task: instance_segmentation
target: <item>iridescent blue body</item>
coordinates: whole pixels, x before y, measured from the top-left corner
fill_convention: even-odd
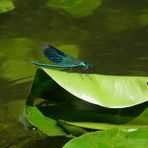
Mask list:
[[[72,56],[67,55],[61,51],[50,45],[46,44],[42,49],[44,54],[48,59],[54,63],[55,64],[47,64],[34,61],[32,61],[32,64],[39,65],[37,66],[47,67],[52,68],[50,67],[61,68],[73,68],[80,67],[78,68],[88,69],[92,67],[92,65],[80,60],[76,58],[70,57]]]

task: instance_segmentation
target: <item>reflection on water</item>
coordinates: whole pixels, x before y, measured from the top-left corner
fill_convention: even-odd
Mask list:
[[[21,99],[25,99],[26,92],[26,88],[29,88],[30,83],[26,81],[26,83],[11,83],[11,82],[24,77],[33,76],[35,68],[30,63],[31,59],[38,59],[47,62],[39,50],[42,44],[46,42],[58,47],[68,47],[73,49],[62,49],[74,56],[77,56],[85,61],[92,64],[94,68],[93,71],[96,73],[107,74],[148,76],[148,44],[147,40],[148,30],[148,8],[147,10],[148,1],[146,0],[137,1],[127,0],[123,1],[113,0],[102,0],[98,7],[93,6],[91,9],[91,13],[86,13],[87,15],[79,17],[78,15],[72,15],[71,11],[74,11],[68,7],[67,11],[60,3],[57,7],[50,7],[50,4],[48,0],[15,0],[14,3],[16,8],[12,11],[0,14],[0,57],[1,67],[0,65],[1,74],[0,78],[1,84],[0,89],[2,93],[0,95],[0,102],[6,103],[6,100]],[[84,5],[88,8],[88,5],[85,1]],[[65,6],[71,7],[70,3]],[[84,12],[77,13],[84,14]]]

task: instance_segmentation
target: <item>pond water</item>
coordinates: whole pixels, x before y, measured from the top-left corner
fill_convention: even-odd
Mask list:
[[[25,99],[29,90],[35,71],[37,67],[31,64],[31,60],[35,59],[44,62],[49,62],[43,55],[40,49],[44,43],[48,43],[71,55],[79,58],[93,65],[93,72],[103,74],[144,76],[148,76],[148,43],[147,39],[148,33],[148,0],[126,0],[122,1],[116,0],[94,0],[90,1],[78,0],[71,2],[67,0],[13,0],[15,9],[4,13],[0,13],[0,68],[1,72],[0,79],[0,90],[1,116],[7,116],[6,113],[10,115],[6,118],[1,118],[2,123],[0,132],[3,137],[3,139],[0,145],[2,147],[10,146],[13,142],[11,141],[16,141],[18,148],[21,144],[20,140],[23,136],[23,143],[31,142],[30,134],[25,134],[24,129],[21,124],[15,121],[19,112]],[[16,134],[13,134],[15,126]],[[2,6],[0,2],[0,10]],[[11,121],[13,124],[9,125]],[[18,105],[21,106],[19,109]]]

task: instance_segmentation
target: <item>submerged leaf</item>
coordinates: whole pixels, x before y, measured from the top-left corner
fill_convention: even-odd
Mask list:
[[[143,13],[138,16],[138,21],[141,26],[145,26],[148,25],[148,10],[144,10]]]
[[[101,0],[92,0],[94,1],[87,0],[77,0],[73,1],[65,0],[49,0],[47,4],[47,6],[55,8],[60,8],[66,11],[72,15],[73,16],[77,17],[81,17],[89,15],[91,15],[96,8],[101,5]]]
[[[3,78],[13,81],[14,80],[18,80],[14,82],[16,83],[20,83],[28,81],[31,81],[33,73],[33,69],[34,67],[30,64],[31,62],[31,54],[30,54],[32,50],[33,41],[27,38],[21,37],[23,38],[7,39],[2,39],[0,40],[0,44],[2,44],[2,47],[1,45],[0,49],[5,57],[5,60],[6,61],[2,62],[1,67],[2,70],[1,75]],[[20,70],[15,70],[18,69]],[[13,54],[12,52],[13,50]]]
[[[0,0],[0,13],[5,13],[5,12],[13,10],[15,7],[12,1],[13,0]]]

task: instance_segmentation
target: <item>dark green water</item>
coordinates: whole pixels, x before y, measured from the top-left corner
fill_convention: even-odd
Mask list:
[[[32,144],[32,146],[36,145],[35,141],[31,140],[31,139],[20,124],[16,122],[19,105],[21,110],[23,102],[25,102],[25,98],[28,92],[36,67],[29,62],[33,59],[38,59],[39,61],[48,62],[43,56],[40,50],[42,44],[47,42],[55,46],[72,55],[84,60],[93,65],[93,72],[104,74],[129,75],[142,76],[148,76],[148,10],[148,0],[126,0],[122,1],[116,0],[102,0],[102,4],[99,4],[100,1],[95,0],[91,2],[77,0],[75,4],[62,0],[38,0],[14,0],[15,9],[6,13],[0,13],[0,20],[0,80],[0,89],[1,117],[6,115],[4,114],[9,114],[8,118],[1,118],[2,123],[0,132],[3,138],[2,142],[0,142],[0,147],[5,147],[12,144],[13,142],[21,145],[20,138],[23,138],[22,142]],[[17,101],[9,108],[7,104],[12,102]],[[5,126],[9,124],[9,128]],[[47,145],[44,141],[43,144]],[[14,129],[16,132],[14,135]],[[13,118],[14,114],[16,117]]]

